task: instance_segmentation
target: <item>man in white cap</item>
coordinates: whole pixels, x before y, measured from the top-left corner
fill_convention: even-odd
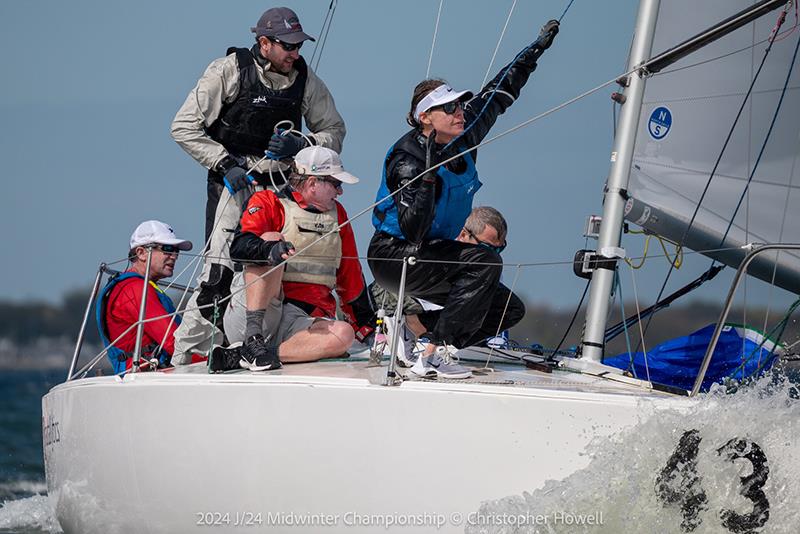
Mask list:
[[[144,280],[150,255],[148,283],[146,294],[145,319],[159,318],[145,323],[142,344],[145,360],[155,359],[160,367],[167,366],[174,351],[174,332],[180,321],[180,316],[168,316],[176,311],[173,302],[156,284],[159,280],[171,277],[180,251],[189,251],[192,247],[192,242],[177,238],[171,227],[160,221],[150,220],[142,223],[137,227],[130,238],[129,267],[126,271],[109,280],[97,299],[97,311],[98,327],[104,344],[108,349],[108,355],[115,373],[119,374],[130,368],[135,345],[136,329],[130,327],[138,322],[140,306],[144,292]]]
[[[177,336],[175,360],[183,362],[193,352],[206,353],[210,348],[210,322],[216,316],[214,327],[221,328],[224,309],[214,311],[213,302],[229,296],[233,269],[229,254],[229,246],[241,213],[250,193],[250,183],[266,187],[284,182],[282,174],[288,173],[291,158],[308,144],[330,147],[340,153],[346,131],[344,122],[327,87],[306,63],[299,51],[304,43],[314,38],[304,32],[296,13],[285,6],[266,10],[252,29],[256,43],[250,48],[229,48],[225,57],[217,59],[210,64],[175,116],[171,129],[172,137],[193,158],[208,170],[205,239],[207,243],[207,260],[200,278],[200,287],[190,303],[190,309],[200,305],[201,311],[187,313]],[[287,120],[292,122],[295,130],[300,130],[303,122],[309,131],[306,137],[284,132],[282,136],[275,132],[277,126],[285,130]]]
[[[349,217],[336,198],[343,193],[343,184],[355,184],[359,179],[345,171],[337,152],[323,147],[308,147],[297,153],[287,189],[279,194],[268,191],[255,192],[242,216],[240,229],[230,247],[233,260],[246,264],[244,273],[237,275],[232,286],[233,295],[225,315],[225,334],[231,342],[244,341],[241,349],[215,350],[212,356],[212,371],[244,367],[256,371],[280,368],[282,362],[302,362],[343,355],[352,344],[354,333],[368,326],[374,314],[366,289],[351,225],[341,226]],[[347,322],[335,320],[336,302],[332,293],[335,288]]]

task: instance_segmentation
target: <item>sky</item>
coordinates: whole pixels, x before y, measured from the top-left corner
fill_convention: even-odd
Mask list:
[[[123,259],[132,230],[144,219],[161,219],[200,248],[203,234],[206,171],[175,144],[168,133],[172,118],[208,64],[231,46],[250,46],[254,39],[249,29],[270,5],[262,2],[191,0],[119,2],[76,0],[68,2],[33,0],[22,2],[0,2],[0,65],[4,80],[0,87],[0,160],[6,191],[0,200],[0,221],[6,230],[4,260],[0,264],[0,299],[59,301],[66,290],[90,286],[99,263]],[[386,149],[408,129],[404,120],[414,85],[424,77],[431,57],[431,76],[446,78],[455,89],[479,89],[513,1],[444,1],[435,46],[431,51],[439,0],[339,0],[317,73],[328,86],[349,129],[342,154],[345,167],[362,181],[347,187],[341,201],[352,216],[374,202]],[[574,276],[567,262],[586,244],[582,235],[585,217],[602,212],[602,192],[609,165],[613,127],[610,87],[480,149],[477,166],[484,184],[474,204],[498,207],[510,223],[506,263],[559,263],[545,267],[507,268],[503,279],[530,301],[567,309],[576,305],[586,282]],[[518,101],[498,121],[490,135],[496,135],[624,72],[638,2],[577,0],[565,17],[554,45],[545,53]],[[547,19],[559,18],[568,0],[520,0],[516,6],[489,76],[535,38]],[[298,0],[287,3],[297,12],[306,32],[318,36],[329,5],[327,0]],[[636,281],[638,297],[655,297],[668,263],[654,257],[655,270]],[[373,231],[367,214],[353,223],[360,252],[363,256]],[[673,278],[675,286],[698,275],[709,263],[705,260]],[[700,296],[718,298],[727,292],[727,281],[716,282]],[[314,50],[311,43],[302,50],[307,59]],[[631,250],[641,249],[641,241],[631,241]],[[192,258],[184,254],[179,270]]]

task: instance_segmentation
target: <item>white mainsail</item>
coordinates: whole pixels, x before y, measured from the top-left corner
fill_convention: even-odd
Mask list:
[[[800,119],[800,69],[791,67],[799,30],[784,33],[774,44],[741,115],[690,229],[686,232],[705,187],[764,54],[779,11],[774,11],[674,63],[648,80],[637,135],[625,218],[644,228],[701,252],[725,264],[737,267],[745,252],[736,248],[748,243],[800,242]],[[719,22],[721,13],[733,13],[756,3],[751,0],[673,0],[661,3],[653,50],[659,53]],[[766,255],[751,266],[750,273],[775,284],[800,294],[800,254],[785,252]],[[741,207],[735,210],[757,160],[779,102],[783,95],[780,111]],[[796,24],[794,7],[783,27],[784,32]],[[792,68],[785,95],[782,89]]]

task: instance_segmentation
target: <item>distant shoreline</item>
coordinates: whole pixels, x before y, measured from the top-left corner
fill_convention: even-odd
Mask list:
[[[61,370],[65,372],[69,367],[73,353],[75,341],[61,337],[49,338],[45,337],[39,339],[32,343],[23,344],[14,342],[6,338],[0,338],[0,371],[11,370]],[[87,363],[92,357],[100,352],[101,346],[92,344],[85,344],[82,350],[79,366]],[[104,360],[99,367],[104,369],[109,366]]]

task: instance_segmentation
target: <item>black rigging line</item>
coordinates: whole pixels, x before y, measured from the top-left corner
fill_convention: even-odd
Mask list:
[[[730,219],[725,232],[720,242],[720,246],[724,242],[733,225],[733,220],[737,215],[758,167],[767,145],[778,117],[788,85],[795,63],[800,45],[800,37],[799,37],[795,48],[793,56],[779,100],[776,107],[769,127],[755,163],[735,209]]]
[[[589,288],[591,284],[591,280],[589,280],[586,285],[581,298],[570,321],[570,322],[565,331],[555,350],[553,351],[553,355],[557,355],[568,335],[582,306],[587,293]]]
[[[314,71],[318,70],[322,55],[332,23],[333,16],[338,5],[338,0],[331,0],[321,29],[319,35],[319,41],[315,48],[309,63]],[[317,62],[316,66],[312,66],[316,57]],[[319,50],[319,56],[316,55]]]

